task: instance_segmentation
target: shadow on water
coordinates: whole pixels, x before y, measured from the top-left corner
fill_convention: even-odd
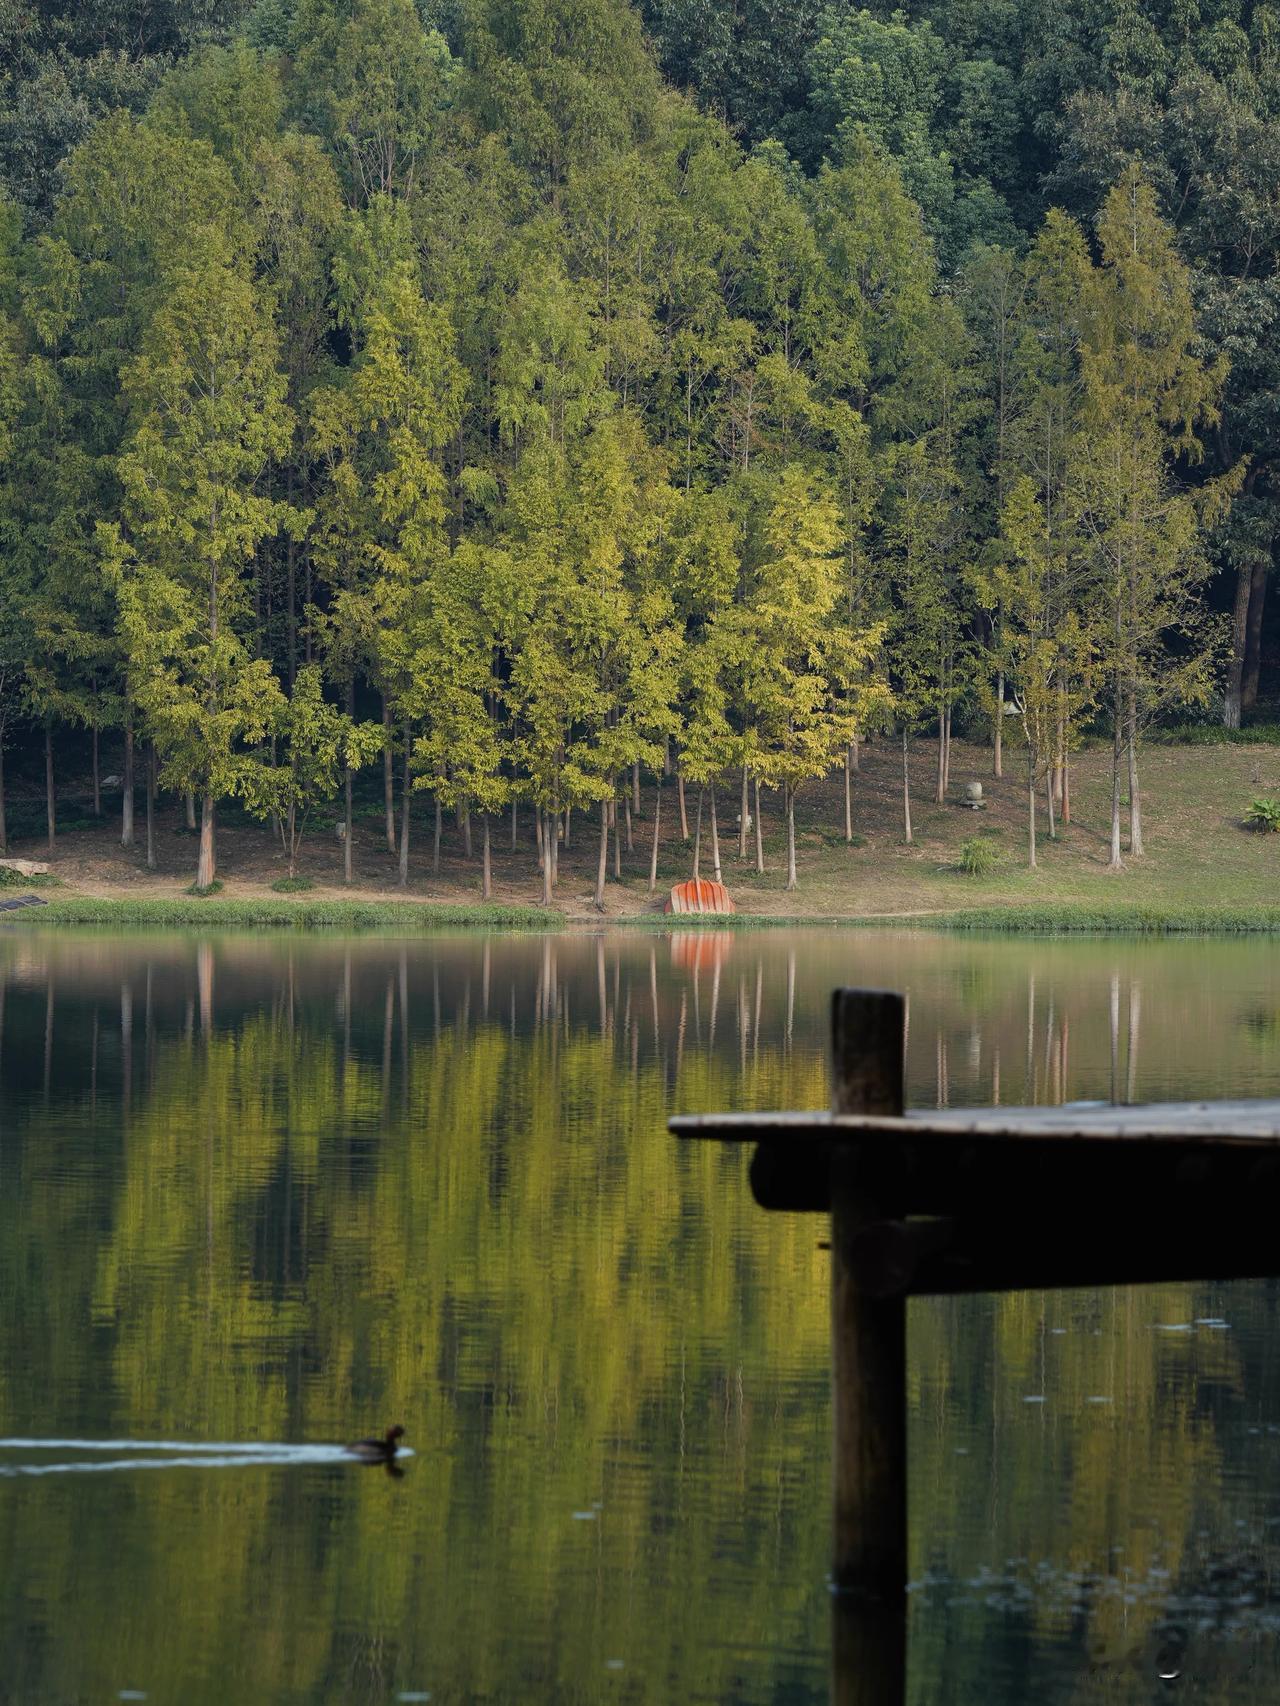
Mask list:
[[[116,1694],[120,1677],[156,1698],[282,1702],[434,1698],[1003,1703],[1148,1700],[1173,1670],[1183,1697],[1253,1705],[1280,1692],[1280,1372],[1275,1284],[937,1299],[910,1306],[911,1578],[905,1625],[830,1602],[827,1235],[823,1221],[755,1209],[742,1156],[672,1143],[663,1125],[672,1110],[826,1105],[826,1001],[837,982],[902,987],[909,993],[908,1099],[938,1105],[1280,1094],[1280,967],[1269,943],[1017,942],[826,932],[327,941],[0,933],[0,1297],[0,1699],[48,1702]],[[393,1415],[427,1443],[395,1497],[336,1447],[262,1442],[345,1437],[353,1417]]]

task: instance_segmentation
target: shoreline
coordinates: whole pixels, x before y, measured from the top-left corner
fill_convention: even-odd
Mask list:
[[[894,929],[1018,936],[1280,935],[1280,905],[1081,904],[1020,902],[911,911],[834,914],[817,910],[723,915],[564,912],[504,903],[263,897],[133,897],[78,894],[40,884],[5,885],[7,894],[36,894],[43,903],[0,915],[0,926],[8,929],[77,928],[392,933],[415,936],[447,931],[593,932],[622,929],[645,931],[740,931],[786,929]]]

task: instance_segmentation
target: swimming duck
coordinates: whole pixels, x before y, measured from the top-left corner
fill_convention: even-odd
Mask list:
[[[405,1432],[404,1426],[398,1424],[388,1429],[383,1438],[369,1438],[349,1444],[345,1449],[352,1455],[368,1463],[390,1463],[396,1455],[398,1448],[398,1442]]]

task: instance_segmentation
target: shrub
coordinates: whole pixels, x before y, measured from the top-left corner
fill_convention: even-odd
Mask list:
[[[286,876],[275,881],[270,885],[273,891],[284,894],[311,891],[315,886],[313,880],[309,877],[297,875],[292,877]]]
[[[973,836],[962,842],[959,852],[959,868],[970,876],[986,876],[995,871],[1002,863],[1002,856],[998,847],[987,837]]]
[[[220,879],[215,879],[211,884],[205,887],[200,887],[193,883],[185,891],[188,895],[198,898],[206,898],[214,896],[222,892],[223,884]]]
[[[1270,833],[1280,832],[1280,799],[1260,795],[1250,802],[1245,815],[1245,821],[1248,827],[1261,832]]]

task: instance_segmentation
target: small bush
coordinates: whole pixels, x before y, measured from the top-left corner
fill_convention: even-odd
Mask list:
[[[992,874],[1002,863],[1002,856],[998,847],[988,838],[981,836],[973,836],[962,842],[959,851],[959,867],[965,874],[973,876],[984,876]]]
[[[277,880],[270,885],[274,892],[285,894],[311,891],[315,886],[313,880],[305,876],[287,876]]]
[[[1250,802],[1245,815],[1245,821],[1248,827],[1263,833],[1273,833],[1280,832],[1280,799],[1260,795]]]
[[[220,879],[215,879],[213,883],[205,887],[200,887],[193,883],[185,891],[188,895],[202,899],[214,896],[222,892],[223,884]]]

